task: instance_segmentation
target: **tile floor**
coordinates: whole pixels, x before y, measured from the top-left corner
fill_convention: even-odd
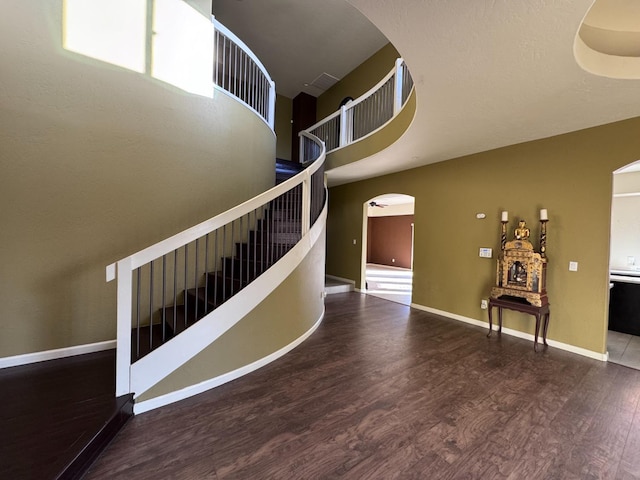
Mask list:
[[[366,271],[367,294],[406,305],[411,305],[412,275],[412,271],[409,269],[373,264],[367,264]]]
[[[607,347],[609,354],[609,361],[621,365],[640,370],[640,336],[636,336],[609,330],[608,333]]]

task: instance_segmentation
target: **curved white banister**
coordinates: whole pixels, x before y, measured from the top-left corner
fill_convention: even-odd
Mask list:
[[[296,186],[308,181],[313,174],[323,165],[326,155],[323,142],[314,135],[304,132],[305,137],[314,140],[323,147],[321,154],[309,167],[295,176],[255,197],[199,224],[161,241],[125,258],[130,260],[132,270],[171,252],[184,245],[190,243],[203,236],[268,203]],[[116,262],[107,266],[107,281],[113,280]]]
[[[191,359],[224,334],[248,314],[275,290],[294,270],[301,262],[321,235],[326,221],[327,209],[325,204],[317,223],[302,237],[301,241],[278,262],[274,268],[268,270],[243,290],[244,295],[234,297],[197,322],[188,330],[144,357],[131,366],[131,392],[135,393],[136,398]]]
[[[383,128],[401,111],[413,90],[413,82],[403,58],[398,58],[395,63],[394,68],[374,86],[356,99],[349,102],[333,113],[303,131],[315,134],[327,144],[327,154],[361,140]]]
[[[133,386],[131,374],[134,365],[131,360],[131,332],[133,324],[132,312],[135,306],[133,272],[156,261],[162,258],[164,263],[166,256],[172,253],[176,257],[178,250],[195,242],[196,248],[199,240],[214,232],[222,230],[245,218],[247,226],[253,213],[253,221],[257,220],[257,211],[297,190],[301,192],[299,239],[304,239],[324,209],[326,202],[326,196],[322,169],[326,156],[326,150],[323,142],[315,136],[305,132],[301,143],[311,142],[315,148],[307,148],[301,160],[309,166],[297,175],[253,198],[212,218],[148,247],[106,267],[108,281],[118,278],[117,293],[117,342],[116,365],[116,396],[134,392],[133,387],[148,386],[152,379],[142,380],[138,376]],[[154,371],[154,379],[173,370],[172,361],[164,359],[162,372]],[[241,313],[245,311],[232,308],[233,304],[239,304],[237,299],[219,311],[214,317],[219,317],[221,311]],[[141,365],[149,364],[151,358],[158,358],[159,352],[152,356],[144,357],[134,364],[144,360]],[[297,236],[297,232],[285,232],[285,234]],[[227,319],[226,324],[233,324],[234,319]],[[198,273],[198,261],[196,256],[196,277]],[[172,351],[172,348],[166,348],[162,351]],[[309,151],[313,158],[306,156]],[[184,254],[185,262],[187,254],[185,250]],[[141,276],[138,272],[138,283]],[[150,293],[154,290],[151,284]],[[180,337],[178,336],[164,345]],[[138,306],[140,301],[138,292]]]
[[[305,133],[313,134],[310,132],[312,132],[321,126],[329,121],[338,117],[340,117],[341,113],[341,110],[338,110],[319,121],[313,125],[307,128],[307,129],[300,132],[302,135],[303,131]],[[353,102],[349,102],[350,105]]]
[[[224,34],[228,38],[245,51],[252,60],[261,70],[266,77],[270,79],[270,77],[267,70],[262,63],[258,58],[244,42],[240,39],[232,32],[216,19],[215,20],[215,16],[212,16],[212,21],[216,30]]]
[[[212,16],[212,20],[214,27],[214,85],[223,92],[234,96],[260,116],[273,130],[275,122],[275,103],[276,97],[275,84],[264,66],[248,46],[227,28]],[[234,47],[233,58],[227,58],[227,50],[231,51]],[[236,49],[240,49],[241,53],[246,58],[238,58]]]
[[[353,108],[366,100],[372,95],[376,92],[392,78],[396,73],[396,69],[395,67],[373,87],[363,94],[357,98],[349,102],[344,107],[347,109]]]

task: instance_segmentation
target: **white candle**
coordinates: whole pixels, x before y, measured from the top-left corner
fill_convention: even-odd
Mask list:
[[[540,212],[540,219],[541,221],[548,220],[548,214],[547,209],[541,209]]]
[[[502,214],[502,220],[503,222],[507,222],[508,220],[508,211],[503,211]]]

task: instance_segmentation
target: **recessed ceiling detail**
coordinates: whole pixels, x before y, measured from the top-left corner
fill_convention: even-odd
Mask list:
[[[323,72],[310,83],[304,86],[312,86],[322,91],[326,91],[332,86],[340,80],[336,77],[325,72]]]
[[[584,19],[579,29],[574,42],[574,54],[577,62],[584,70],[597,75],[614,78],[629,79],[640,79],[640,3],[636,0],[596,0],[591,7]]]

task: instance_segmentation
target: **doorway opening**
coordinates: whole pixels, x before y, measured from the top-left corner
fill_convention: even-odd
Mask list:
[[[638,240],[640,236],[640,161],[617,170],[613,174],[613,192],[611,216],[610,247],[610,289],[607,340],[607,350],[609,354],[609,361],[640,370],[640,244]]]
[[[373,197],[363,205],[363,228],[361,273],[362,283],[360,288],[364,293],[407,305],[411,305],[413,270],[414,216],[415,199],[410,195],[390,193]]]

